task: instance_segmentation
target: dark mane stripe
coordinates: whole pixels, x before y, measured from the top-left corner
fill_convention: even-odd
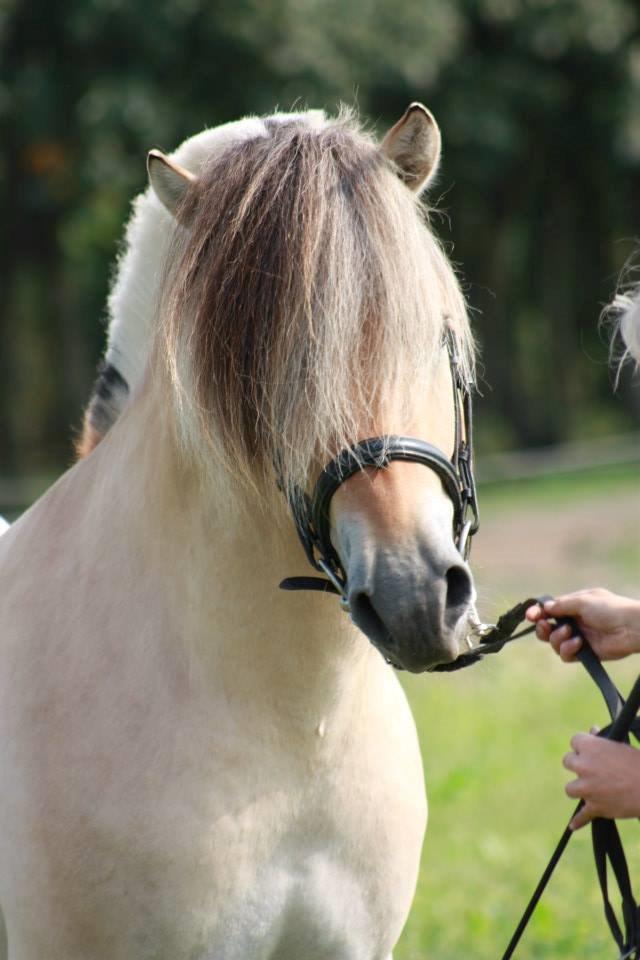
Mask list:
[[[98,374],[94,384],[93,392],[86,414],[87,421],[90,425],[100,436],[104,436],[120,415],[129,395],[129,387],[126,381],[114,365],[102,360],[98,368]]]

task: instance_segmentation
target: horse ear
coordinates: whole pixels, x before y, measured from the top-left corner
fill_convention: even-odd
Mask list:
[[[190,186],[197,181],[197,177],[156,149],[149,151],[147,158],[147,168],[150,183],[156,195],[171,215],[181,220],[180,209]]]
[[[400,120],[388,131],[381,144],[381,150],[397,166],[400,177],[413,192],[420,192],[434,175],[437,169],[441,152],[441,136],[439,128],[431,112],[419,102],[413,102],[408,108]]]

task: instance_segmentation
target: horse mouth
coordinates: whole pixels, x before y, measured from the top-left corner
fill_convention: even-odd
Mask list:
[[[439,662],[448,662],[453,658],[447,655],[435,662],[429,658],[425,658],[424,652],[412,652],[410,648],[401,651],[399,642],[393,636],[378,613],[369,595],[363,591],[349,597],[351,618],[355,625],[360,629],[389,665],[393,666],[397,670],[407,671],[413,673],[420,673],[430,670]]]
[[[382,619],[377,612],[368,594],[364,592],[359,592],[349,597],[349,603],[352,621],[364,634],[390,665],[399,670],[405,669],[397,654],[397,645]]]

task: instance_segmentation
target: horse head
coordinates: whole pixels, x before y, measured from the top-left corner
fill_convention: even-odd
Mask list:
[[[414,103],[378,144],[360,129],[348,111],[331,121],[318,111],[239,121],[190,138],[171,158],[154,149],[147,158],[151,190],[137,201],[124,256],[110,301],[112,316],[107,364],[87,414],[82,447],[88,451],[135,390],[155,340],[173,385],[179,433],[204,470],[213,462],[238,481],[226,490],[251,489],[276,514],[311,490],[327,461],[367,437],[405,436],[428,442],[455,459],[457,404],[445,334],[451,337],[465,383],[473,376],[473,349],[464,303],[453,270],[432,232],[419,195],[434,177],[440,158],[440,131],[429,110]],[[418,463],[393,461],[381,469],[368,464],[341,483],[327,506],[328,538],[341,567],[352,619],[393,664],[417,671],[455,658],[467,635],[475,595],[468,566],[456,548],[454,507],[440,476]],[[166,277],[159,293],[152,282],[163,272]],[[161,330],[155,320],[160,303]]]
[[[453,272],[415,199],[435,173],[440,157],[440,132],[427,108],[414,103],[378,146],[346,116],[331,122],[315,114],[266,119],[258,136],[230,140],[195,173],[156,150],[148,155],[151,188],[178,224],[167,285],[164,348],[179,402],[182,432],[222,458],[230,472],[267,499],[279,488],[291,497],[309,490],[323,462],[365,437],[419,437],[453,456],[457,402],[443,333],[450,331],[468,375],[472,362],[466,312]],[[471,574],[453,539],[453,505],[438,475],[416,463],[392,462],[383,469],[365,465],[338,487],[330,506],[330,539],[346,577],[346,589],[352,620],[392,663],[416,671],[455,659],[468,632],[474,596]]]

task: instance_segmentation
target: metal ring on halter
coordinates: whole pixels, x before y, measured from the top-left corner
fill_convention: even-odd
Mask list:
[[[323,559],[318,559],[318,568],[323,571],[339,595],[341,608],[346,612],[350,612],[350,605],[346,591],[346,582],[341,579],[332,569],[330,565]]]
[[[461,555],[466,559],[470,545],[470,537],[473,525],[471,519],[464,522],[457,541],[457,548]]]

